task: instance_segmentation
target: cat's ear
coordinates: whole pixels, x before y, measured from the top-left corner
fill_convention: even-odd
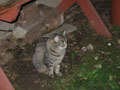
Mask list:
[[[64,37],[66,35],[66,31],[64,29],[63,34]]]
[[[54,39],[55,42],[58,42],[59,41],[59,37],[57,36],[55,36]]]

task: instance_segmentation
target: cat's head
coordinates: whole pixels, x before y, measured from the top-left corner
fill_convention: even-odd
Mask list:
[[[67,39],[65,35],[66,33],[66,31],[65,31],[61,34],[56,34],[52,37],[51,42],[53,46],[54,47],[62,50],[67,48]]]

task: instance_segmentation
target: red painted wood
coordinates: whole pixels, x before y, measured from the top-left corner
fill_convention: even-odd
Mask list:
[[[75,1],[76,0],[64,0],[58,5],[57,9],[58,9],[63,11],[63,13],[67,11],[73,4]]]
[[[0,90],[15,90],[11,84],[3,71],[1,67],[0,68]]]
[[[7,12],[1,15],[0,14],[0,19],[8,22],[11,22],[15,20],[19,12],[20,8],[21,7],[16,7]]]
[[[111,8],[112,6],[111,11],[111,21],[112,25],[118,25],[120,28],[120,0],[112,0],[111,4],[112,2],[112,5]]]
[[[109,37],[111,37],[111,35],[108,30],[104,23],[103,22],[98,14],[90,1],[91,0],[77,0],[84,13],[85,14],[92,25],[94,29],[95,29],[97,34],[103,35]]]
[[[18,0],[18,1],[14,3],[9,6],[4,7],[0,7],[0,19],[5,21],[10,22],[14,21],[18,15],[18,14],[20,10],[22,4],[23,6],[23,4],[28,2],[32,0]]]
[[[77,1],[80,6],[82,9],[84,13],[87,17],[90,22],[95,30],[97,34],[103,35],[107,37],[111,37],[111,35],[107,28],[103,22],[98,14],[90,1],[90,0],[64,0],[59,4],[60,5],[56,8],[62,10],[64,12],[66,12],[72,5],[75,1]]]

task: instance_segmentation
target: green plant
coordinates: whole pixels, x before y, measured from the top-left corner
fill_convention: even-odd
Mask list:
[[[94,52],[90,52],[86,53],[87,54],[82,57],[82,63],[76,65],[74,64],[71,69],[70,74],[67,75],[61,78],[60,78],[53,83],[53,90],[120,90],[120,56],[120,49],[115,42],[111,41],[112,42],[113,42],[111,46],[108,46],[107,43],[108,42],[107,39],[102,38],[101,40],[100,38],[100,43],[97,44],[99,45],[96,45],[98,49]],[[71,54],[73,60],[75,61],[76,54],[74,53]],[[101,43],[103,44],[100,44]]]
[[[112,28],[112,30],[115,30],[118,34],[120,31],[120,27],[118,25],[114,25]]]
[[[72,59],[73,60],[74,60],[76,56],[75,52],[73,52],[71,53]]]

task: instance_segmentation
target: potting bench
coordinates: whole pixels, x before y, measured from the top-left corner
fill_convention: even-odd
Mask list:
[[[84,13],[87,17],[90,22],[95,30],[97,34],[103,35],[107,37],[111,37],[111,35],[107,28],[96,11],[92,4],[90,0],[64,0],[59,4],[60,5],[56,8],[62,10],[63,12],[63,13],[67,11],[73,4],[74,2],[78,2],[78,3],[82,9]],[[4,8],[0,8],[0,19],[8,22],[11,22],[15,20],[19,12],[20,8],[20,6],[24,3],[22,2],[17,2],[17,3],[10,7]],[[14,89],[7,78],[3,71],[1,67],[0,68],[0,90],[14,90]],[[26,2],[31,1],[29,0],[20,0]]]

